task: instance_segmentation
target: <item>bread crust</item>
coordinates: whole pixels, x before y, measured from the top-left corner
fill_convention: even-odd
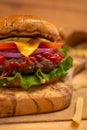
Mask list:
[[[15,16],[9,16],[0,18],[0,38],[2,38],[12,36],[38,36],[43,37],[49,39],[53,41],[56,41],[59,35],[59,34],[56,27],[52,24],[49,22],[38,17],[34,17],[29,15],[15,15],[17,16],[13,15]]]
[[[72,92],[71,76],[67,76],[64,78],[59,82],[55,82],[48,85],[44,85],[33,87],[32,87],[28,90],[19,89],[15,88],[0,88],[0,117],[7,117],[11,116],[26,115],[30,114],[39,113],[50,112],[60,110],[65,108],[69,106],[70,102],[71,102]]]

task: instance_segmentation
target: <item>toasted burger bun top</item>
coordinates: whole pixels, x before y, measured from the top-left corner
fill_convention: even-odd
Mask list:
[[[18,16],[12,16],[4,17],[0,18],[0,38],[2,38],[12,36],[36,36],[43,37],[49,39],[53,41],[56,41],[58,37],[59,34],[56,27],[52,24],[48,22],[47,21],[37,17],[35,17],[28,15],[20,15]]]

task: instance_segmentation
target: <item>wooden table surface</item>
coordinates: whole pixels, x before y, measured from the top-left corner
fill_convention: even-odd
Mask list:
[[[76,31],[80,31],[87,32],[87,0],[46,0],[43,1],[39,0],[0,0],[0,16],[14,15],[19,14],[17,15],[23,14],[27,14],[39,16],[50,21],[56,25],[58,29],[64,29],[67,36],[71,34],[72,32]],[[71,118],[66,118],[65,114],[63,119],[63,113],[67,112],[69,110],[63,110],[66,112],[62,112],[62,115],[57,113],[44,115],[32,116],[28,117],[27,119],[22,117],[21,121],[18,121],[22,123],[15,122],[14,124],[14,119],[9,120],[9,118],[0,120],[1,124],[0,126],[0,130],[15,130],[19,129],[24,130],[47,130],[76,130],[86,130],[87,128],[87,100],[85,101],[86,105],[84,105],[83,119],[79,127],[72,123],[71,117],[73,116],[75,107],[75,103],[77,98],[73,98],[71,103],[73,111],[69,114],[71,115],[66,114]],[[84,89],[85,94],[83,93],[82,92],[82,96],[86,95],[84,96],[87,98],[86,92],[87,94],[87,88],[86,90]],[[78,98],[78,94],[74,94],[77,95]],[[79,93],[78,91],[77,93]],[[47,119],[44,119],[45,118]],[[7,122],[9,123],[6,123]]]
[[[33,15],[39,16],[52,22],[56,25],[58,29],[64,27],[64,28],[68,34],[75,30],[80,30],[87,31],[87,0],[43,0],[45,1],[37,0],[0,0],[0,16],[13,15],[18,14],[18,15],[22,14]]]

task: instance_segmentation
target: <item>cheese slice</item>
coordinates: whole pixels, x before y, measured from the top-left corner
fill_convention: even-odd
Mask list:
[[[22,55],[27,56],[31,55],[38,47],[41,42],[42,41],[38,40],[32,43],[19,42],[15,42],[16,45],[18,49]]]
[[[13,41],[16,45],[19,51],[22,55],[27,56],[31,55],[38,47],[41,41],[42,40],[38,38],[34,39],[32,38],[28,38],[24,37],[26,38],[18,37],[14,37],[10,38],[7,38],[2,41]]]
[[[31,55],[38,47],[41,42],[50,42],[50,41],[43,38],[39,38],[39,37],[35,39],[31,38],[11,38],[13,39],[10,38],[9,40],[14,40],[15,43],[18,49],[22,55],[27,56]],[[17,42],[17,40],[18,40],[18,41]]]
[[[51,42],[49,40],[42,38],[36,37],[38,38],[30,38],[22,37],[24,38],[20,37],[9,37],[11,38],[6,38],[1,41],[7,42],[5,41],[9,42],[7,41],[13,41],[16,45],[19,51],[22,55],[27,56],[31,55],[38,47],[41,42]]]
[[[7,38],[0,40],[1,41],[5,41],[3,42],[9,41],[22,42],[27,42],[32,39],[28,37],[9,37],[11,38]]]

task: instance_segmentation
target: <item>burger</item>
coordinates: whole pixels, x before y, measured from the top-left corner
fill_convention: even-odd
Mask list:
[[[68,74],[69,70],[72,66],[72,58],[66,54],[67,50],[67,47],[65,46],[63,41],[57,29],[54,25],[47,21],[37,17],[29,16],[7,16],[9,17],[4,17],[0,18],[0,117],[4,117],[20,115],[26,115],[30,114],[39,113],[50,112],[63,109],[69,106],[70,102],[71,102],[72,92],[71,76]]]

